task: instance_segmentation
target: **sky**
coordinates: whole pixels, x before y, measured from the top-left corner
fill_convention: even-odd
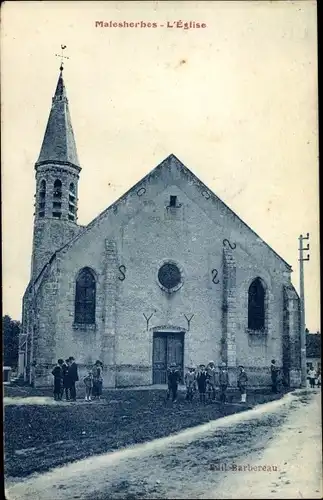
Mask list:
[[[298,236],[310,232],[310,262],[304,262],[306,325],[312,332],[320,329],[319,244],[317,40],[316,1],[287,2],[210,2],[32,2],[8,1],[2,4],[1,56],[2,157],[3,313],[20,320],[22,297],[30,276],[35,182],[34,165],[38,157],[59,73],[61,43],[66,45],[64,75],[75,137],[82,170],[79,185],[79,224],[86,225],[172,152],[293,267],[292,282],[299,291]],[[98,27],[96,21],[111,22],[146,23],[146,27]],[[205,24],[205,28],[184,29],[178,21]],[[148,22],[157,24],[156,28],[148,27]]]

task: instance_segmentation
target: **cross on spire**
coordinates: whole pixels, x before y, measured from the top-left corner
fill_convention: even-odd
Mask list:
[[[63,67],[64,59],[69,59],[69,57],[65,56],[64,55],[64,51],[67,47],[67,46],[62,44],[61,47],[61,54],[56,54],[54,55],[61,58],[60,72],[61,71],[63,71]]]

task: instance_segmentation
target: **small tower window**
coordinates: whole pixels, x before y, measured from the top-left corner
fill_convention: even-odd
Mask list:
[[[54,198],[61,198],[62,196],[62,182],[58,179],[56,179],[54,183]]]
[[[46,189],[46,181],[44,180],[42,180],[40,184],[39,193],[39,198],[38,213],[39,217],[44,217],[45,215],[45,209]]]
[[[74,183],[70,183],[69,188],[69,204],[75,205],[76,194],[75,187]]]
[[[53,204],[53,210],[52,214],[53,218],[60,219],[62,214],[61,213],[61,208],[62,188],[62,184],[61,180],[57,179],[56,179],[54,183],[54,188],[53,195],[54,199]]]
[[[178,197],[175,195],[170,195],[168,204],[166,204],[165,211],[165,220],[179,220],[182,218],[183,212],[181,209],[182,205],[182,203],[178,203]]]
[[[70,221],[74,221],[75,219],[76,207],[74,203],[71,203],[71,201],[69,201],[69,209],[68,218]]]
[[[172,207],[176,207],[177,205],[177,196],[175,196],[171,195],[170,197],[170,201],[169,206]]]
[[[39,196],[41,200],[45,198],[46,194],[46,181],[44,180],[42,180],[40,184]]]

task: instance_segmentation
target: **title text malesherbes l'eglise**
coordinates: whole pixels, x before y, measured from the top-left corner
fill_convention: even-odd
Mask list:
[[[181,20],[176,21],[169,21],[162,23],[142,21],[133,22],[121,21],[95,21],[95,27],[108,28],[156,28],[160,27],[165,28],[174,28],[187,30],[190,29],[206,28],[207,27],[206,23],[193,21],[189,21],[185,22]]]

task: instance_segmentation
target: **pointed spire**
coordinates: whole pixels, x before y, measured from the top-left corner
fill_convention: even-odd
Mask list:
[[[39,157],[36,165],[55,162],[72,164],[80,169],[79,163],[72,125],[68,105],[68,100],[66,95],[66,91],[63,78],[63,66],[61,63],[59,76],[54,97],[52,99],[52,105],[45,133]]]
[[[58,82],[57,84],[55,93],[53,98],[53,102],[56,101],[62,100],[62,98],[65,98],[67,102],[67,100],[65,87],[63,79],[63,64],[61,64],[60,68],[60,72]]]

